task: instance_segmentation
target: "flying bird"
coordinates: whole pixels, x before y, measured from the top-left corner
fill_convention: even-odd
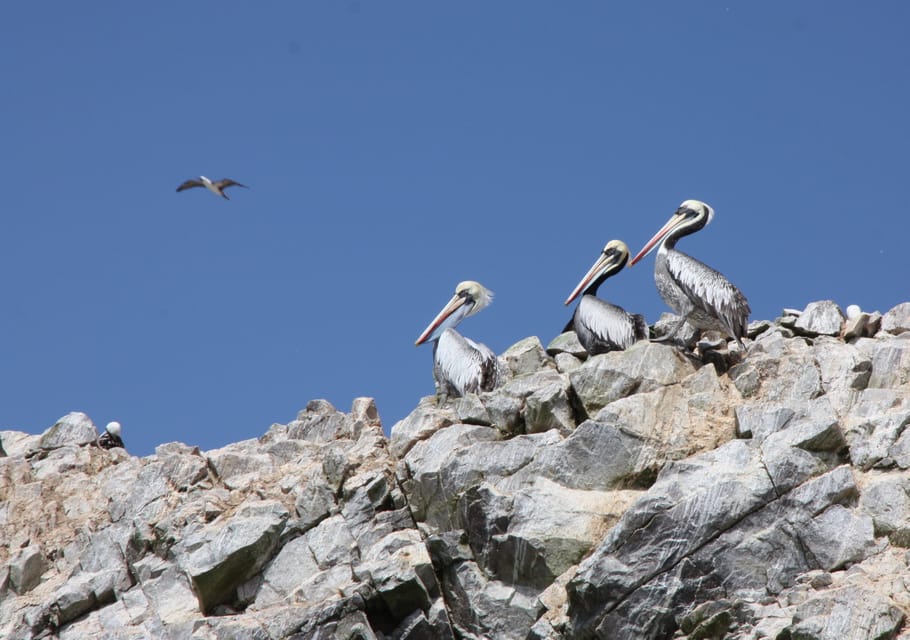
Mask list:
[[[628,261],[629,253],[627,245],[620,240],[611,240],[606,245],[598,258],[565,301],[566,305],[570,304],[580,293],[585,292],[564,331],[574,330],[581,344],[590,355],[625,349],[637,341],[648,337],[648,329],[644,317],[638,314],[630,314],[620,307],[604,301],[596,297],[597,289],[605,280],[621,271]]]
[[[448,397],[459,397],[469,393],[493,390],[502,376],[496,355],[487,347],[462,336],[454,329],[463,319],[480,311],[492,302],[493,293],[475,281],[465,281],[458,284],[454,295],[418,338],[414,345],[419,345],[429,341],[433,341],[434,371],[438,401],[443,404]]]
[[[204,176],[200,176],[199,179],[191,179],[187,180],[177,187],[176,191],[179,192],[196,187],[204,187],[213,193],[229,200],[223,189],[232,186],[237,186],[245,188],[250,188],[245,185],[228,178],[224,178],[215,182]]]
[[[117,447],[123,448],[124,444],[121,437],[121,426],[119,422],[113,421],[106,424],[105,432],[98,439],[98,444],[101,448],[110,449]]]
[[[674,248],[680,238],[698,231],[710,223],[714,215],[713,208],[699,200],[685,200],[667,222],[629,263],[631,267],[650,252],[660,243],[654,269],[655,282],[662,299],[680,316],[679,320],[661,340],[670,340],[686,321],[698,329],[721,331],[734,338],[743,349],[742,337],[746,335],[748,318],[751,312],[748,302],[742,292],[719,272]]]

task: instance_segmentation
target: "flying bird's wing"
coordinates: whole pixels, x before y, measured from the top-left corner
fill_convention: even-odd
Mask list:
[[[224,178],[214,183],[214,187],[215,186],[220,189],[223,189],[230,186],[237,186],[245,188],[249,188],[247,186],[228,178]]]
[[[191,179],[187,180],[177,187],[176,191],[178,192],[195,187],[203,187],[204,185],[200,180]]]

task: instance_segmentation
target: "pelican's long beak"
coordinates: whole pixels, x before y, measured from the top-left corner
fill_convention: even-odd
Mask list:
[[[671,231],[677,226],[686,220],[686,216],[678,212],[673,214],[667,222],[638,253],[635,257],[630,260],[628,264],[632,266],[652,251],[655,246]]]
[[[452,298],[427,327],[416,341],[414,346],[418,346],[426,341],[433,332],[452,314],[467,302],[467,298],[456,294]]]
[[[611,253],[609,256],[602,252],[599,257],[575,288],[566,300],[564,304],[569,305],[581,292],[585,290],[592,280],[596,279],[600,273],[617,264],[616,255]]]

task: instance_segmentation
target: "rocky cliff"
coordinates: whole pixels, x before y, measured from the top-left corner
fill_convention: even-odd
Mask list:
[[[316,400],[287,425],[273,425],[262,437],[206,452],[178,443],[163,444],[147,459],[93,446],[98,432],[85,414],[71,413],[38,437],[10,431],[0,433],[0,638],[382,639],[757,638],[798,639],[908,638],[910,506],[910,302],[879,316],[850,309],[846,319],[832,302],[819,302],[770,322],[753,322],[745,355],[703,341],[696,358],[668,345],[647,343],[585,360],[571,333],[559,337],[545,349],[535,337],[522,341],[500,356],[510,378],[499,390],[439,406],[428,397],[385,438],[373,401],[357,398],[348,414]]]

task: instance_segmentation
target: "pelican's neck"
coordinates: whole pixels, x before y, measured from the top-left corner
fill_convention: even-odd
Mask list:
[[[628,258],[626,257],[619,263],[613,265],[606,269],[585,288],[582,295],[590,295],[596,297],[599,287],[609,278],[621,271],[625,265]]]

